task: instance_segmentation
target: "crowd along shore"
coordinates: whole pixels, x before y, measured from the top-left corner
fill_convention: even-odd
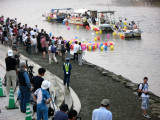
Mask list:
[[[80,113],[81,115],[84,120],[90,120],[92,115],[92,111],[100,106],[100,101],[105,98],[106,98],[110,99],[111,103],[110,110],[112,111],[114,120],[124,119],[125,120],[140,120],[144,119],[141,113],[141,100],[138,98],[137,93],[137,84],[133,83],[129,80],[123,76],[114,74],[114,73],[86,61],[83,61],[83,65],[81,66],[80,66],[75,62],[71,60],[71,65],[72,63],[73,68],[71,76],[71,86],[75,91],[79,97],[81,101],[82,105],[82,108]],[[57,63],[47,64],[48,63],[48,59],[44,59],[42,58],[42,54],[41,52],[37,53],[32,53],[32,51],[29,55],[24,48],[24,46],[20,44],[18,48],[19,52],[29,58],[49,71],[62,79],[63,79],[63,71],[62,66],[64,62],[65,61],[62,61],[60,56],[56,56],[58,60],[58,65]],[[151,91],[150,94],[150,104],[149,113],[151,114],[151,118],[154,120],[158,120],[160,117],[160,98],[152,93]],[[144,78],[139,78],[142,79]]]

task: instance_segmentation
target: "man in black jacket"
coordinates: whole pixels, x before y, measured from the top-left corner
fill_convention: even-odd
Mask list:
[[[8,94],[11,86],[11,82],[12,83],[13,91],[15,91],[16,85],[16,66],[17,64],[16,59],[13,58],[13,51],[12,50],[8,50],[8,53],[6,58],[5,59],[6,67],[6,71],[7,83],[7,88],[6,86],[7,90]]]

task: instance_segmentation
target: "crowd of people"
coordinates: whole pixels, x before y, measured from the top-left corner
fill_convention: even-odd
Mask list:
[[[18,22],[16,18],[14,19],[7,18],[6,21],[2,15],[0,18],[0,40],[2,44],[12,46],[12,45],[16,45],[18,46],[21,44],[23,44],[26,51],[29,55],[33,53],[43,52],[43,58],[46,59],[46,55],[48,52],[49,64],[54,61],[54,62],[58,63],[56,56],[57,55],[62,57],[62,61],[65,61],[65,58],[70,58],[70,49],[71,51],[70,44],[70,40],[66,41],[64,40],[62,36],[58,37],[53,36],[49,36],[45,30],[41,28],[41,32],[36,24],[34,28],[28,26],[27,24],[23,25],[19,22]],[[79,43],[75,45],[74,50],[75,62],[79,62],[79,65],[82,65],[82,53],[81,42],[79,42]]]
[[[20,22],[19,24],[16,19],[11,19],[7,18],[4,22],[4,16],[0,17],[0,40],[3,45],[8,45],[12,47],[12,49],[8,50],[5,61],[6,65],[6,78],[7,84],[6,82],[7,93],[9,94],[11,85],[13,87],[13,91],[15,92],[18,84],[19,85],[18,96],[18,97],[20,105],[20,109],[22,113],[26,113],[26,105],[32,101],[36,103],[37,105],[37,120],[48,120],[48,108],[47,104],[49,104],[51,100],[51,98],[49,92],[50,83],[48,80],[44,80],[43,77],[45,74],[46,70],[43,68],[39,68],[37,76],[33,76],[33,78],[32,79],[29,75],[27,70],[26,72],[27,65],[26,61],[21,61],[20,63],[20,55],[17,48],[21,44],[22,44],[28,53],[29,55],[33,52],[38,53],[36,52],[41,52],[43,53],[43,57],[45,60],[47,51],[48,53],[49,59],[49,63],[51,63],[53,59],[57,64],[58,62],[55,56],[57,54],[62,56],[62,61],[67,61],[63,64],[64,76],[64,84],[65,86],[67,82],[67,87],[69,90],[69,84],[71,71],[72,67],[70,63],[69,64],[70,56],[70,47],[69,40],[66,44],[62,37],[49,37],[49,35],[42,29],[40,33],[39,30],[36,24],[35,29],[27,27],[26,23],[23,27]],[[65,112],[65,117],[60,114],[61,112],[57,112],[54,119],[57,120],[75,120],[77,115],[77,113],[74,109],[68,112],[68,108],[66,112],[64,109],[64,107],[68,107],[68,105],[64,104],[60,107],[61,111],[65,111],[66,113]],[[65,60],[65,54],[67,50],[67,57]],[[75,48],[78,50],[79,45]]]
[[[48,47],[49,63],[51,63],[53,58],[56,63],[58,62],[55,55],[57,51],[57,54],[62,56],[62,61],[67,61],[63,64],[64,78],[64,85],[68,84],[66,85],[69,91],[69,85],[72,66],[69,62],[70,60],[70,47],[69,40],[66,44],[62,37],[51,37],[42,29],[40,33],[37,24],[34,29],[26,26],[28,24],[22,25],[16,21],[17,19],[12,20],[12,19],[7,18],[5,22],[3,15],[0,19],[0,39],[3,45],[11,45],[13,49],[8,51],[5,61],[6,65],[7,87],[7,91],[9,95],[9,90],[12,82],[13,91],[16,92],[17,80],[18,75],[19,93],[21,99],[20,104],[20,109],[22,113],[26,113],[26,104],[33,100],[37,105],[37,120],[48,120],[48,109],[47,104],[50,104],[51,98],[49,92],[50,83],[48,80],[44,80],[43,77],[46,71],[45,68],[39,68],[37,76],[34,76],[31,80],[26,70],[27,64],[23,61],[19,62],[20,55],[17,51],[17,47],[21,43],[23,44],[28,54],[31,54],[32,48],[36,54],[39,50],[39,52],[43,52],[43,57],[45,60],[46,56],[47,49]],[[108,99],[104,99],[101,103],[101,107],[94,110],[92,116],[92,120],[112,120],[112,112],[107,109],[110,107],[110,102]],[[147,82],[149,78],[145,77],[143,83],[139,87],[137,91],[141,93],[142,101],[142,105],[143,115],[146,119],[151,117],[145,113],[149,106],[148,84]],[[55,114],[54,120],[77,120],[77,111],[73,110],[69,111],[67,104],[62,104],[59,111]],[[82,65],[82,51],[81,44],[76,41],[74,47],[74,61],[77,62],[79,61],[79,65]],[[65,53],[67,50],[67,57],[65,60]]]

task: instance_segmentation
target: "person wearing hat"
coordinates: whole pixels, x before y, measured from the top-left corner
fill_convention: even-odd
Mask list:
[[[21,61],[20,64],[20,69],[18,71],[19,87],[21,93],[21,97],[20,108],[22,113],[26,113],[26,104],[30,102],[31,86],[29,77],[27,71],[25,70],[26,68],[26,63],[25,61]]]
[[[17,65],[16,59],[13,58],[13,51],[12,50],[8,50],[7,57],[5,59],[6,66],[6,70],[7,84],[6,89],[7,87],[7,90],[8,94],[11,86],[11,82],[12,83],[13,91],[15,91],[16,85],[16,73],[17,67],[16,69]]]
[[[107,99],[103,99],[101,103],[101,107],[99,109],[95,109],[93,112],[92,116],[92,120],[112,120],[112,113],[108,110],[110,103],[111,102]]]
[[[60,107],[60,111],[58,111],[55,115],[54,120],[68,120],[68,117],[67,112],[69,109],[68,110],[68,105],[66,104],[62,104]]]
[[[65,86],[67,82],[67,87],[69,91],[69,89],[70,78],[72,67],[73,66],[69,63],[70,59],[68,58],[66,58],[66,62],[63,64],[64,78],[64,86]]]
[[[41,88],[37,89],[34,93],[33,97],[35,101],[37,104],[37,120],[42,120],[40,119],[47,120],[48,120],[48,108],[46,104],[49,104],[51,100],[49,93],[46,89],[48,89],[50,86],[50,82],[46,80],[45,79],[42,83]]]

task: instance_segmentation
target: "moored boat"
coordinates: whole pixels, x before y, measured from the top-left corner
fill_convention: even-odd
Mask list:
[[[88,16],[87,11],[89,10],[85,9],[75,9],[71,14],[69,17],[68,15],[66,19],[64,19],[64,22],[69,22],[67,23],[81,26],[88,26],[89,25],[87,21],[88,17],[89,19],[89,14]]]
[[[70,12],[74,9],[70,8],[63,8],[61,9],[51,9],[50,13],[41,15],[44,17],[45,17],[48,22],[63,22],[63,21],[68,14],[70,14]]]
[[[98,11],[97,13],[91,14],[91,16],[89,20],[88,18],[89,27],[90,25],[91,29],[95,29],[99,31],[100,30],[108,32],[112,32],[114,31],[113,27],[115,23],[115,19],[114,15],[115,11]]]
[[[139,21],[137,21],[138,25],[137,27],[137,25],[134,21],[130,21],[132,22],[128,24],[129,23],[125,22],[120,26],[117,27],[116,25],[114,32],[119,35],[124,36],[124,38],[130,38],[137,37],[141,37],[141,33],[142,33],[141,29],[139,27]]]

